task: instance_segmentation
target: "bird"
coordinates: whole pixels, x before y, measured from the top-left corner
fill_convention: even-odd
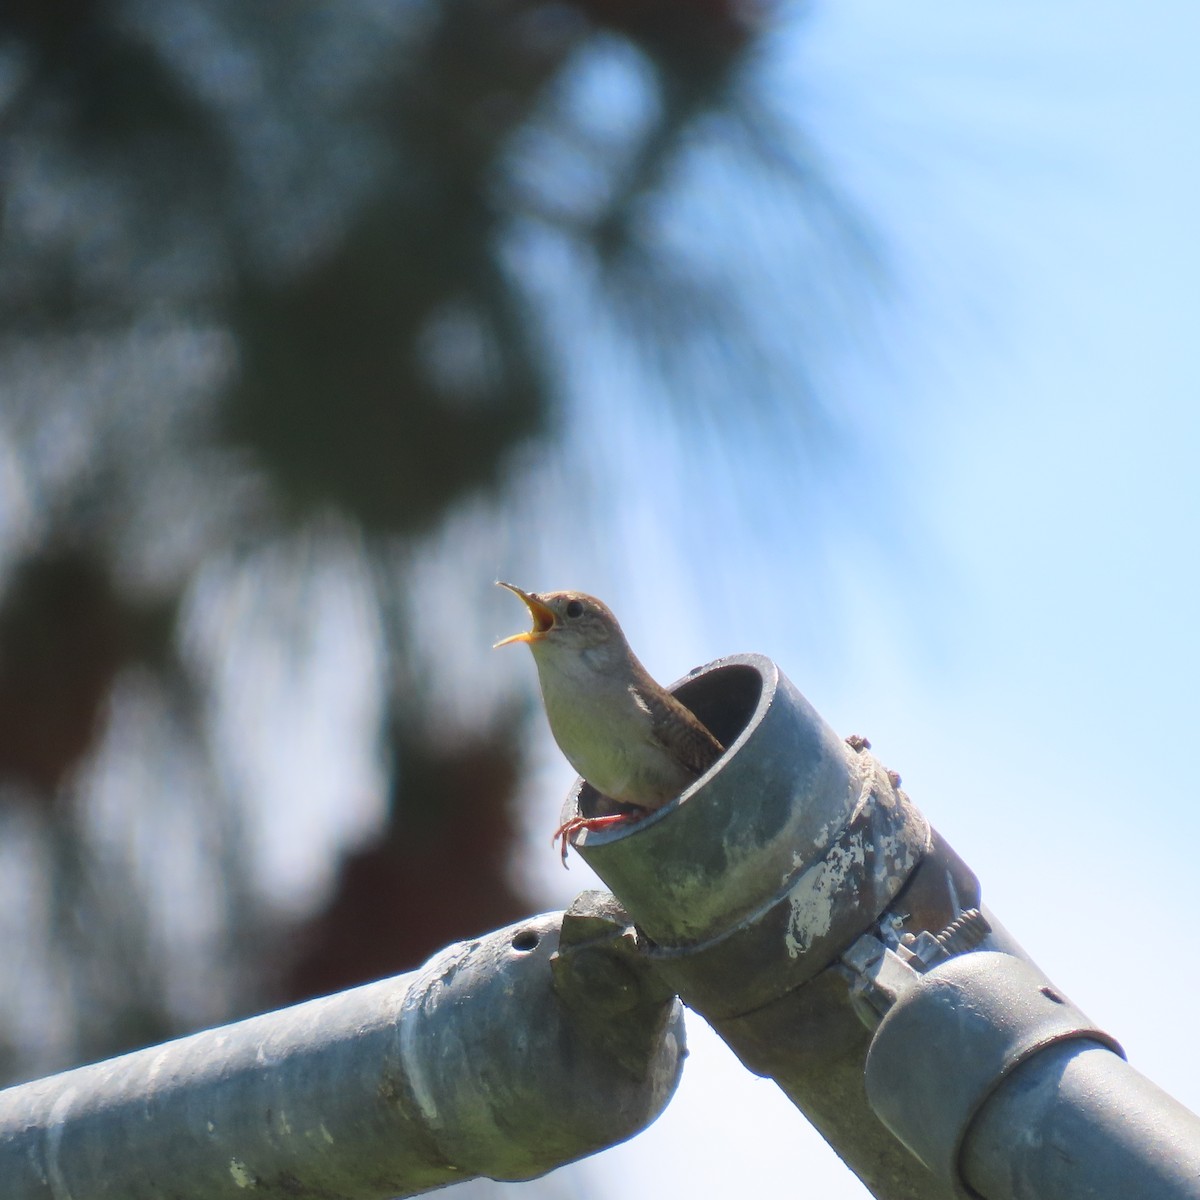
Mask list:
[[[626,807],[625,811],[592,817],[574,816],[556,829],[551,844],[561,843],[562,863],[566,867],[568,844],[579,831],[602,829],[640,818],[668,803],[710,769],[725,751],[722,744],[695,714],[653,679],[631,649],[613,613],[598,598],[576,590],[530,593],[510,583],[495,581],[524,601],[533,619],[533,629],[501,639],[493,648],[519,643],[527,644],[533,654],[545,710],[553,737],[572,767],[601,795]]]

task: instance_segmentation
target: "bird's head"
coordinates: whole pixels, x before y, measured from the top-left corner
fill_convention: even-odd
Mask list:
[[[623,644],[624,640],[615,617],[603,603],[588,594],[576,591],[560,591],[544,593],[529,593],[509,583],[497,581],[498,585],[511,591],[524,601],[533,619],[533,629],[509,636],[496,643],[494,648],[520,642],[528,644],[535,655],[544,650],[582,652],[601,648],[611,643]]]

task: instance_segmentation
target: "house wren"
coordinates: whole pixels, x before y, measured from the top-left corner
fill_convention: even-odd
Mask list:
[[[723,753],[723,746],[689,709],[653,680],[629,646],[615,617],[602,602],[580,591],[529,593],[509,583],[496,582],[522,598],[533,618],[533,628],[496,642],[497,647],[520,641],[529,645],[534,657],[547,716],[554,739],[575,770],[602,795],[633,810],[595,817],[576,816],[556,829],[553,840],[560,840],[564,867],[569,839],[581,829],[598,829],[635,819],[666,804],[709,769]]]

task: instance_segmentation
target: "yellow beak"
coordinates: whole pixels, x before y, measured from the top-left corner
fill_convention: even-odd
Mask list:
[[[553,611],[540,601],[535,595],[528,593],[516,586],[502,581],[496,581],[497,585],[503,587],[512,592],[522,599],[532,615],[534,626],[532,630],[515,634],[496,642],[493,648],[498,648],[513,643],[531,643],[544,637],[554,625],[555,619]]]

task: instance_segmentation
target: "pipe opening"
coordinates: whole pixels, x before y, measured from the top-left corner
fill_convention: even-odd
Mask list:
[[[701,720],[727,749],[737,740],[754,715],[762,695],[763,679],[758,669],[744,664],[732,664],[714,668],[680,683],[674,690],[674,695]]]

